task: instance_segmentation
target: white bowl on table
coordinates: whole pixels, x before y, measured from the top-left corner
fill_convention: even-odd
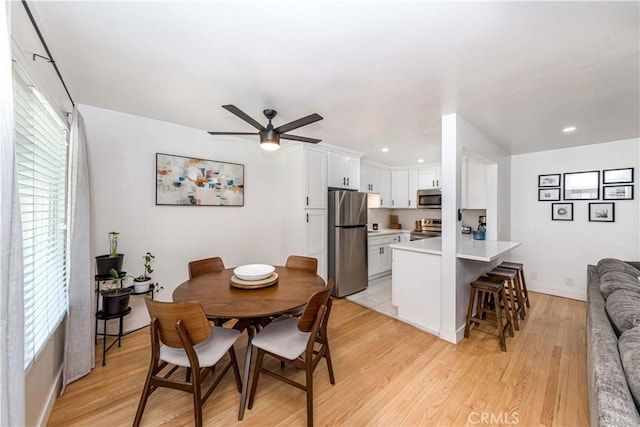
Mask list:
[[[270,265],[260,264],[249,264],[240,266],[234,269],[234,275],[239,279],[247,281],[256,281],[264,279],[272,275],[276,268]]]

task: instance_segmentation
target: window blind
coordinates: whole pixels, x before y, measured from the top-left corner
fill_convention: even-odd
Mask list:
[[[23,238],[25,345],[25,369],[32,363],[57,326],[67,310],[66,223],[67,128],[21,68],[14,61],[14,101],[16,153]]]

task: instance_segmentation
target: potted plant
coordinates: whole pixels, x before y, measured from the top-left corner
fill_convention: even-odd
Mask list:
[[[109,274],[112,276],[111,285],[109,288],[101,290],[100,293],[102,297],[102,310],[105,315],[115,315],[124,312],[129,306],[129,301],[132,290],[131,288],[126,288],[122,287],[123,278],[120,273],[115,268],[110,270]]]
[[[143,256],[144,264],[144,273],[139,276],[133,278],[134,285],[134,289],[135,293],[144,293],[148,291],[151,283],[151,277],[150,275],[153,271],[151,267],[151,261],[156,257],[149,252],[148,252]]]
[[[97,275],[105,277],[111,276],[111,270],[115,270],[119,273],[122,269],[123,260],[124,254],[120,254],[117,252],[118,246],[118,238],[119,232],[113,231],[108,233],[110,250],[108,255],[95,256],[96,261]]]

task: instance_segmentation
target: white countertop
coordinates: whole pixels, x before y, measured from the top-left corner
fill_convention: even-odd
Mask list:
[[[410,229],[384,229],[380,228],[376,231],[369,229],[367,230],[368,234],[370,237],[377,236],[393,234],[396,234],[409,233],[415,230]]]
[[[484,240],[475,240],[468,238],[459,238],[457,258],[488,262],[492,261],[522,244],[519,242]],[[441,237],[432,238],[393,244],[389,248],[438,255],[442,255],[441,247],[442,243]]]

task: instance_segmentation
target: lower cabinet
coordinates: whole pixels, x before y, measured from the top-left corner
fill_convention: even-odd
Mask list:
[[[376,276],[381,276],[391,272],[392,262],[390,244],[400,242],[401,240],[401,233],[396,234],[380,236],[369,237],[368,248],[368,274],[369,278]]]

